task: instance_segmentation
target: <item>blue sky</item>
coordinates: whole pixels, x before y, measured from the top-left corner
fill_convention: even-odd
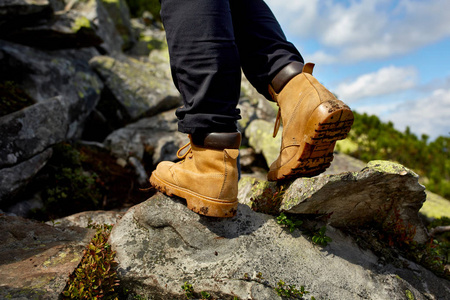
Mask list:
[[[266,0],[280,23],[288,39],[296,45],[306,61],[316,63],[314,74],[316,78],[358,112],[378,115],[384,121],[392,121],[397,129],[404,131],[407,125],[417,135],[428,134],[432,140],[441,135],[450,137],[450,0],[291,0],[287,1],[275,0]]]

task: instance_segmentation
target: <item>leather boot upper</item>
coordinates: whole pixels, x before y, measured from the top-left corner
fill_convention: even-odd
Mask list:
[[[203,139],[203,145],[200,146],[193,143],[193,138],[191,137],[190,149],[182,156],[183,160],[177,163],[169,162],[162,162],[157,166],[156,173],[159,178],[182,189],[186,189],[204,196],[218,200],[236,200],[237,196],[238,177],[237,158],[239,154],[240,133],[235,133],[227,136],[216,134],[216,136],[207,136]],[[228,146],[230,148],[223,148]]]
[[[281,91],[277,93],[272,86],[269,86],[269,90],[273,98],[277,103],[279,107],[279,114],[278,118],[282,120],[283,127],[281,151],[277,160],[271,165],[270,169],[276,169],[289,162],[301,144],[304,143],[306,138],[304,132],[310,115],[322,102],[336,99],[336,97],[324,87],[312,76],[312,72],[314,64],[306,63],[301,73],[296,75],[285,84]],[[274,136],[277,133],[279,124],[275,124]]]

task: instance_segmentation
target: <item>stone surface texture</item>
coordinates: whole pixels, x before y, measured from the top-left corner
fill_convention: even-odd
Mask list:
[[[8,200],[14,196],[21,188],[27,185],[27,184],[38,172],[46,163],[52,154],[52,149],[47,149],[41,153],[36,155],[29,159],[11,167],[7,167],[0,170],[0,203]]]
[[[122,57],[117,59],[105,56],[94,57],[89,64],[98,72],[103,79],[106,85],[123,108],[125,112],[133,121],[140,117],[148,117],[164,111],[177,107],[181,105],[181,99],[178,92],[173,84],[171,79],[158,72],[157,65],[147,62],[142,62],[132,58]]]
[[[187,135],[178,132],[175,109],[182,105],[182,100],[172,81],[168,50],[163,26],[147,13],[131,21],[126,0],[0,0],[0,83],[5,87],[1,94],[13,95],[0,119],[0,254],[0,299],[60,299],[68,277],[80,262],[85,247],[96,231],[85,228],[91,223],[115,225],[109,240],[117,254],[121,284],[133,294],[149,299],[187,299],[181,286],[186,282],[192,284],[197,300],[205,290],[215,299],[281,299],[274,290],[280,280],[311,292],[305,299],[384,299],[447,300],[450,293],[450,282],[440,278],[392,250],[397,256],[392,264],[374,245],[373,252],[359,248],[351,237],[344,234],[342,228],[349,230],[401,220],[416,228],[415,241],[423,242],[429,237],[417,214],[425,199],[424,187],[419,184],[417,175],[401,165],[378,161],[366,164],[337,153],[330,168],[320,176],[279,183],[268,183],[264,173],[279,154],[282,132],[274,139],[272,134],[277,111],[276,103],[268,101],[243,77],[239,106],[242,117],[237,126],[243,135],[242,169],[260,178],[243,177],[240,181],[238,215],[229,219],[217,219],[200,216],[187,209],[185,201],[145,190],[154,197],[125,211],[89,211],[43,223],[27,220],[13,215],[26,215],[30,209],[45,209],[45,180],[51,172],[40,172],[50,158],[55,144],[75,141],[86,146],[80,155],[90,156],[82,165],[86,173],[96,172],[98,179],[108,190],[108,196],[98,200],[104,206],[116,202],[126,207],[143,199],[138,187],[148,187],[148,174],[161,160],[177,161],[176,151],[189,141]],[[326,227],[332,242],[323,248],[314,244],[307,235],[296,229],[292,232],[278,224],[275,216],[281,213],[307,215],[303,221]],[[430,203],[440,212],[445,203],[434,197]],[[33,105],[14,111],[14,107],[24,107],[23,99]]]
[[[98,76],[92,71],[87,62],[80,59],[65,58],[58,55],[52,55],[36,49],[3,41],[0,41],[0,80],[9,81],[14,82],[37,102],[47,101],[49,99],[60,96],[60,100],[67,108],[67,115],[69,119],[69,127],[65,137],[69,139],[78,137],[81,133],[83,122],[96,106],[100,98],[100,93],[103,88],[103,84]]]
[[[69,275],[74,270],[81,260],[84,249],[94,235],[95,230],[77,227],[56,228],[49,225],[17,217],[4,216],[0,215],[0,299],[58,299],[66,284]]]
[[[5,7],[6,12],[10,11],[11,16],[15,14],[22,21],[20,22],[12,18],[7,22],[3,26],[5,30],[0,36],[4,39],[18,43],[42,49],[47,49],[51,50],[97,46],[102,52],[110,54],[116,54],[121,52],[124,41],[118,33],[116,26],[101,0],[73,1],[49,1],[47,7],[45,1],[40,0],[38,1],[22,1],[21,6],[23,11],[14,11],[14,6],[12,5]],[[23,12],[27,10],[31,12],[38,9],[42,10],[35,13]],[[43,5],[37,5],[39,2]]]
[[[126,212],[112,211],[85,211],[72,215],[52,221],[47,222],[47,224],[52,225],[56,227],[64,227],[77,226],[83,228],[87,228],[91,224],[106,224],[113,225],[117,223],[124,214]]]
[[[177,121],[174,109],[150,118],[145,118],[113,132],[105,139],[104,143],[114,156],[127,160],[130,156],[142,160],[145,153],[151,157],[154,165],[164,160],[173,161],[177,159],[176,154],[177,150],[189,141],[186,135],[177,131]]]
[[[368,163],[366,167],[359,172],[348,172],[335,175],[328,175],[309,178],[299,178],[292,182],[283,185],[247,178],[239,183],[239,198],[241,202],[246,204],[258,211],[277,214],[283,212],[298,214],[315,214],[330,215],[328,221],[332,226],[341,227],[361,226],[375,221],[381,223],[388,222],[397,216],[404,221],[416,227],[415,240],[423,242],[429,237],[419,217],[418,212],[426,198],[425,189],[418,181],[418,175],[401,165],[385,161],[373,161]],[[274,194],[278,192],[278,196],[274,202]]]
[[[208,291],[214,298],[231,299],[236,295],[240,299],[281,299],[273,289],[279,280],[298,287],[303,286],[317,299],[406,299],[406,294],[411,293],[415,299],[445,299],[450,292],[450,283],[411,262],[409,269],[398,269],[391,265],[381,265],[373,253],[359,249],[352,240],[329,226],[327,233],[334,241],[324,248],[314,245],[297,230],[291,233],[277,224],[274,217],[252,211],[247,205],[239,205],[237,217],[229,219],[217,219],[200,216],[189,210],[184,202],[158,194],[145,202],[130,209],[114,228],[109,241],[117,254],[120,278],[123,284],[139,295],[153,299],[186,299],[181,286],[186,282],[191,283],[198,298],[201,291]],[[256,277],[260,271],[263,279]]]
[[[254,149],[256,153],[261,153],[264,157],[268,166],[270,166],[277,158],[280,152],[281,140],[282,135],[278,134],[274,139],[273,134],[274,123],[263,120],[253,120],[249,125],[245,131],[245,135],[247,136],[248,140],[248,144]]]
[[[0,140],[0,167],[12,166],[16,164],[29,159],[45,150],[55,144],[65,140],[70,124],[68,113],[69,108],[60,97],[46,100],[11,114],[4,116],[0,118],[0,130],[2,133]]]

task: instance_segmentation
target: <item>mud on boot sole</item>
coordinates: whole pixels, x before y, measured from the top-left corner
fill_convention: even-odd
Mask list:
[[[345,139],[352,126],[354,118],[353,114],[349,107],[343,102],[339,100],[332,100],[322,103],[313,111],[307,123],[304,133],[304,141],[294,157],[290,162],[273,171],[268,172],[268,180],[278,180],[289,179],[295,177],[310,177],[318,175],[326,170],[330,165],[333,158],[333,152],[337,140]]]

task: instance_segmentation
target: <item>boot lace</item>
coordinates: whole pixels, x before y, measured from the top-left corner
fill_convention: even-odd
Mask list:
[[[279,129],[281,122],[281,108],[279,108],[278,111],[276,119],[275,124],[273,135],[273,138],[275,138],[279,130]]]
[[[190,146],[191,144],[189,141],[188,143],[180,148],[177,152],[177,157],[180,159],[184,159],[188,154],[192,153],[192,150]],[[180,153],[185,149],[187,148],[186,152],[182,154]]]

